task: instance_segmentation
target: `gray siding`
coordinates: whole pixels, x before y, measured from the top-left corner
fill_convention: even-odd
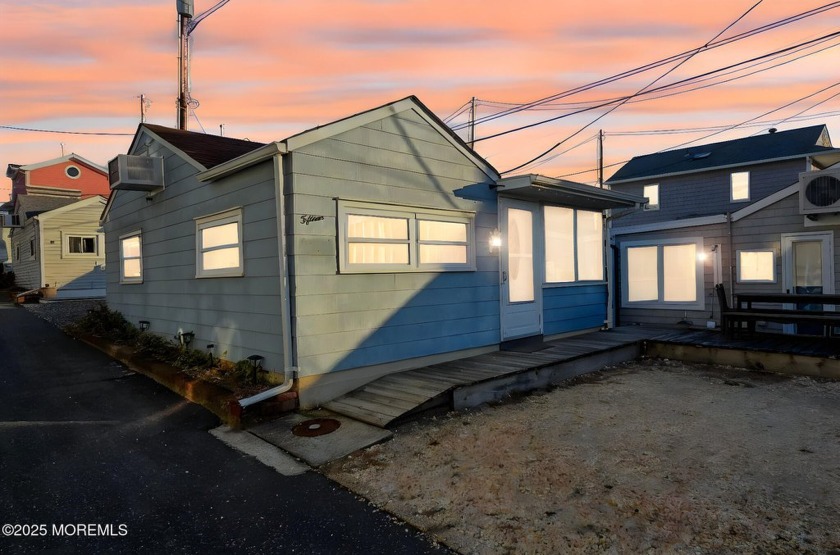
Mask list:
[[[702,172],[695,174],[676,176],[624,184],[616,184],[612,188],[617,191],[643,195],[644,185],[659,183],[660,210],[639,211],[616,220],[614,224],[615,228],[704,216],[735,212],[773,193],[783,189],[797,182],[799,173],[805,171],[805,159]],[[750,201],[730,202],[730,174],[736,171],[750,171]]]
[[[626,235],[618,235],[615,239],[617,245],[627,241],[697,237],[704,237],[704,248],[708,253],[713,245],[719,244],[721,249],[722,272],[723,282],[730,296],[739,292],[781,292],[783,267],[781,234],[826,231],[834,233],[835,291],[840,291],[840,247],[837,240],[837,226],[805,225],[805,217],[799,213],[799,203],[798,194],[794,194],[753,214],[732,222],[731,242],[726,224]],[[704,283],[706,305],[704,310],[695,311],[619,308],[620,323],[624,325],[636,323],[647,324],[675,324],[685,319],[701,327],[710,316],[719,323],[719,313],[717,299],[714,293],[713,267],[710,259],[706,261]],[[772,249],[775,256],[777,283],[738,283],[736,273],[736,254],[738,250]],[[620,233],[620,229],[615,229],[614,233]]]
[[[236,362],[256,353],[265,357],[264,368],[281,371],[283,367],[282,330],[280,303],[281,280],[278,253],[274,171],[272,161],[265,162],[214,183],[200,183],[195,178],[196,168],[161,147],[153,146],[152,154],[165,156],[166,189],[148,201],[144,192],[119,191],[113,201],[106,224],[107,296],[109,307],[122,312],[135,326],[141,319],[151,322],[150,331],[171,339],[180,331],[195,332],[194,348],[203,349],[209,344],[215,344],[215,354]],[[240,206],[243,214],[244,277],[196,278],[196,218],[217,213]],[[138,230],[142,231],[143,284],[120,284],[119,237]]]
[[[490,231],[497,226],[495,195],[489,187],[490,179],[453,145],[413,111],[407,111],[301,148],[293,153],[287,170],[290,252],[298,364],[302,377],[494,344],[499,341],[499,298],[497,257],[490,256],[488,242]],[[338,274],[337,215],[336,198],[476,212],[477,271],[442,273]],[[302,215],[321,216],[325,219],[304,225]]]

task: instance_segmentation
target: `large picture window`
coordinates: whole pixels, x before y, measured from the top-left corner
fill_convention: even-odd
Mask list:
[[[545,282],[550,283],[571,283],[579,281],[604,281],[603,243],[603,218],[600,212],[583,211],[547,205],[544,209],[545,248]]]
[[[474,269],[474,217],[472,213],[392,206],[350,201],[339,201],[338,209],[339,223],[339,270],[344,273],[433,271],[454,271]]]
[[[702,248],[702,240],[698,239],[664,241],[659,243],[643,242],[630,242],[622,245],[623,276],[623,305],[630,307],[634,306],[658,308],[693,309],[701,309],[705,305],[702,293],[703,281],[703,265],[698,256]]]
[[[142,252],[142,240],[140,232],[137,232],[120,237],[120,279],[121,283],[142,283],[143,279]]]
[[[231,277],[242,276],[244,272],[242,234],[242,212],[239,208],[229,211],[196,219],[196,277],[200,278],[219,277]]]

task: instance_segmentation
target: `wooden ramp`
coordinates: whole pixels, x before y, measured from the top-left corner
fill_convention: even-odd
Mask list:
[[[667,330],[637,326],[628,326],[559,339],[520,351],[499,351],[384,376],[325,404],[324,408],[376,426],[385,427],[395,424],[427,411],[442,407],[458,410],[501,399],[512,393],[539,389],[575,376],[600,369],[607,365],[634,359],[640,355],[642,342],[664,334]]]

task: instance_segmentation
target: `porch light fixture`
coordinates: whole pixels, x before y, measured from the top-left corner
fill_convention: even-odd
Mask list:
[[[150,322],[148,321],[142,320],[140,321],[139,322],[139,328],[141,332],[143,332],[147,331],[150,327]]]
[[[261,367],[264,357],[259,355],[253,354],[246,358],[252,366],[252,383],[256,385],[257,379],[257,375],[259,371],[262,371],[262,367]]]
[[[490,252],[494,253],[498,252],[502,244],[502,239],[501,234],[498,228],[495,228],[490,235],[489,242]]]

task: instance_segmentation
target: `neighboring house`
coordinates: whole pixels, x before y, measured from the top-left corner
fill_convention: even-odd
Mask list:
[[[834,263],[840,259],[840,249],[835,236],[840,224],[840,170],[827,169],[840,161],[840,150],[832,148],[826,126],[820,125],[680,149],[635,157],[606,181],[612,190],[643,195],[649,200],[644,210],[612,215],[611,230],[618,262],[616,304],[619,324],[639,323],[656,324],[692,323],[699,326],[720,318],[713,284],[723,283],[729,295],[742,291],[834,293],[840,286]],[[819,176],[823,176],[809,189],[829,194],[815,206],[800,197],[800,190]]]
[[[504,179],[418,100],[411,97],[267,145],[141,124],[127,155],[111,161],[114,191],[102,216],[106,239],[108,304],[135,324],[148,323],[150,331],[168,337],[195,337],[191,346],[235,361],[258,354],[269,371],[297,370],[300,406],[313,407],[387,373],[498,349],[502,340],[577,332],[604,327],[607,320],[608,275],[604,268],[603,210],[641,204],[640,197],[537,176]]]
[[[10,228],[9,239],[11,266],[17,285],[29,289],[48,287],[55,290],[57,299],[103,297],[105,293],[104,250],[104,239],[99,227],[98,218],[106,202],[103,197],[95,196],[83,200],[78,196],[49,196],[30,194],[16,196],[14,215],[19,225]]]
[[[6,176],[11,179],[11,192],[10,199],[13,203],[18,195],[32,194],[37,191],[41,195],[51,191],[55,194],[63,194],[67,191],[76,191],[83,198],[99,195],[107,198],[110,192],[107,170],[73,153],[72,153],[63,157],[39,163],[26,165],[12,164],[7,165]]]
[[[9,237],[11,229],[12,216],[14,207],[11,202],[5,202],[0,205],[0,273],[9,269],[11,265],[9,255],[10,251],[9,244]],[[7,222],[9,226],[7,228]]]

